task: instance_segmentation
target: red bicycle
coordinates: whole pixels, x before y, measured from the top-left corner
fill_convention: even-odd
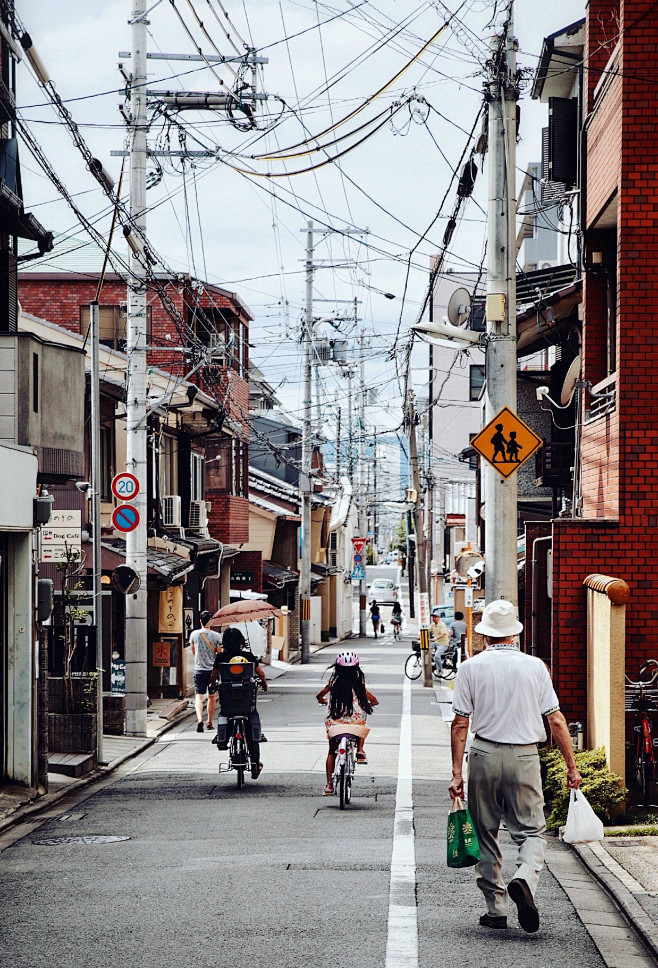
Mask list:
[[[635,713],[634,727],[635,741],[634,746],[636,779],[645,805],[650,803],[652,789],[655,777],[655,741],[652,734],[653,723],[650,717],[650,713],[658,713],[658,660],[650,659],[639,670],[639,680],[635,682],[626,677],[626,711]],[[643,678],[649,668],[653,668],[653,673],[649,679]]]

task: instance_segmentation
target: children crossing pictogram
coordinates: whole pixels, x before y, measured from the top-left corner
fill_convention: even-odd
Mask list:
[[[471,440],[471,446],[500,473],[502,477],[508,478],[520,468],[539,448],[543,443],[542,439],[510,409],[505,407]]]

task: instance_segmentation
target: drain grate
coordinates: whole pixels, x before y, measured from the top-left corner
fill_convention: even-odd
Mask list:
[[[112,843],[130,840],[129,836],[101,835],[81,835],[77,836],[69,835],[62,835],[42,839],[32,842],[36,845],[45,846],[54,846],[80,844],[86,845],[91,844],[101,844]]]

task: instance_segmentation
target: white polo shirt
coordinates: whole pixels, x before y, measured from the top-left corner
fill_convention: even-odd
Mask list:
[[[500,645],[490,645],[482,652],[461,665],[455,681],[453,711],[457,716],[472,717],[471,728],[478,737],[493,742],[522,745],[546,741],[546,734],[542,717],[559,709],[559,704],[548,669],[541,659],[521,652],[511,642]]]

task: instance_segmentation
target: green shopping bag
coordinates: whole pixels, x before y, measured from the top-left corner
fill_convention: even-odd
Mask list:
[[[473,866],[480,861],[480,849],[478,840],[469,811],[463,804],[460,798],[456,798],[453,802],[451,811],[448,817],[447,832],[447,865],[452,868],[464,868]]]

